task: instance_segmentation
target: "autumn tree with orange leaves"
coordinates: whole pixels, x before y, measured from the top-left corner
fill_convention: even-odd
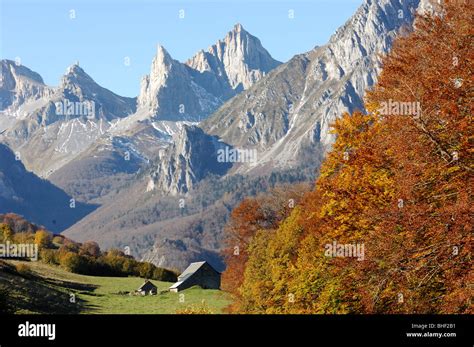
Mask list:
[[[246,228],[264,216],[248,214],[240,234],[246,234],[246,261],[240,264],[239,274],[243,273],[233,290],[240,293],[240,311],[256,313],[472,313],[472,273],[473,177],[473,61],[474,49],[473,30],[474,6],[471,2],[449,1],[439,7],[437,14],[418,17],[414,33],[397,39],[390,55],[383,59],[383,70],[376,85],[366,99],[367,114],[345,115],[333,124],[337,140],[322,166],[315,190],[306,194],[298,205],[270,232],[262,232],[260,227]],[[364,257],[329,257],[325,251],[330,244],[359,245]],[[246,209],[254,211],[249,204]]]
[[[297,185],[279,187],[253,198],[248,198],[243,201],[233,210],[229,221],[226,227],[226,247],[223,253],[227,267],[222,276],[222,285],[223,289],[233,294],[236,302],[230,309],[235,312],[241,294],[239,290],[243,280],[245,267],[248,257],[248,246],[254,235],[259,231],[265,231],[269,232],[276,229],[281,221],[286,218],[294,207],[301,199],[304,193],[309,191],[310,187],[306,184],[299,184]]]

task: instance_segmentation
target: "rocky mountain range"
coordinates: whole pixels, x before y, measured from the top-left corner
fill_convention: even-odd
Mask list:
[[[222,228],[231,210],[243,197],[261,192],[276,184],[312,179],[321,159],[334,140],[329,131],[331,123],[345,112],[364,110],[363,101],[365,93],[375,82],[380,71],[380,55],[388,53],[395,37],[412,28],[416,12],[427,8],[428,0],[365,0],[353,16],[332,36],[327,44],[295,56],[286,63],[277,62],[263,47],[260,41],[238,24],[222,40],[183,63],[173,59],[163,46],[158,46],[149,74],[142,79],[138,97],[133,99],[121,97],[99,86],[76,64],[70,68],[57,88],[46,86],[39,75],[10,61],[2,61],[0,131],[6,130],[0,140],[20,154],[27,169],[48,179],[80,202],[102,205],[66,230],[65,234],[79,241],[96,240],[104,247],[130,247],[135,256],[149,260],[160,266],[182,269],[189,261],[208,260],[221,270],[224,266],[219,256],[223,237]],[[93,112],[58,112],[59,107],[67,108],[69,102],[75,105],[94,105]],[[10,194],[11,185],[4,184],[4,194]]]
[[[135,110],[134,99],[121,97],[100,86],[76,64],[72,65],[61,79],[59,86],[54,88],[45,85],[39,75],[24,67],[18,66],[14,61],[2,60],[2,71],[13,71],[13,73],[2,75],[1,95],[5,95],[4,107],[1,111],[0,122],[0,127],[4,132],[4,141],[13,149],[22,154],[22,160],[27,168],[42,177],[46,177],[64,165],[68,163],[105,133],[110,127],[112,121],[132,114]]]
[[[257,83],[230,100],[199,125],[205,133],[216,138],[234,148],[247,151],[256,151],[258,160],[233,163],[230,173],[257,175],[264,175],[277,170],[282,170],[308,163],[307,149],[319,147],[323,152],[329,149],[334,139],[330,132],[330,125],[336,118],[346,112],[352,112],[357,109],[364,111],[363,98],[366,90],[374,84],[380,69],[380,55],[388,53],[395,37],[403,30],[410,30],[417,10],[420,4],[419,0],[406,1],[380,0],[378,1],[365,1],[353,16],[332,36],[327,44],[296,56],[286,63],[279,66]],[[179,184],[173,177],[186,177],[193,168],[188,166],[170,167],[167,175],[161,168],[161,163],[157,169],[161,174],[154,173],[155,185],[162,187],[169,192],[186,192],[192,187]],[[217,151],[210,157],[201,159],[211,161],[217,157]],[[188,146],[189,151],[193,151],[193,143]],[[182,157],[187,157],[187,153],[181,153]],[[171,146],[168,151],[175,150]]]
[[[256,152],[256,160],[230,162],[231,167],[225,170],[226,178],[230,175],[243,175],[248,178],[266,176],[275,172],[312,166],[316,169],[320,159],[330,147],[334,139],[330,132],[330,124],[344,112],[365,111],[363,101],[366,90],[373,86],[381,69],[380,56],[389,52],[395,37],[411,30],[417,11],[426,10],[428,1],[411,0],[405,1],[383,0],[376,1],[366,0],[349,20],[332,36],[327,44],[296,56],[273,70],[248,89],[231,99],[200,124],[206,136],[217,140],[230,148]],[[181,180],[175,178],[189,177],[196,169],[191,165],[168,165],[163,169],[164,162],[159,162],[152,171],[148,187],[156,187],[171,194],[185,194],[198,185],[199,180]],[[183,153],[182,148],[168,147],[166,157],[190,158],[204,140],[200,137],[195,146],[191,140],[186,147],[187,152]],[[157,240],[155,247],[145,256],[149,259],[161,259],[160,255],[165,254],[161,241]],[[218,146],[213,152],[206,154],[194,163],[206,162],[215,163],[218,153]],[[181,136],[188,137],[185,131]]]
[[[25,67],[8,60],[2,60],[2,83],[0,87],[0,130],[5,132],[3,141],[14,150],[22,153],[22,159],[26,167],[37,174],[50,180],[78,198],[87,201],[99,199],[134,176],[139,170],[158,157],[160,152],[172,143],[172,136],[181,130],[184,125],[191,125],[205,118],[232,96],[249,87],[281,63],[273,59],[257,39],[237,24],[225,37],[209,48],[207,52],[201,51],[184,63],[174,60],[163,46],[159,46],[153,59],[150,74],[143,78],[138,98],[121,97],[98,85],[77,63],[68,68],[58,87],[50,87],[45,85],[41,76]],[[114,184],[104,181],[102,177],[108,177]]]
[[[162,46],[158,46],[156,55],[153,60],[150,73],[142,79],[140,93],[138,97],[138,110],[144,109],[156,119],[163,120],[200,120],[205,118],[219,107],[222,103],[245,89],[247,89],[281,63],[272,58],[262,45],[259,39],[253,36],[244,29],[241,24],[236,24],[226,37],[210,47],[207,52],[201,50],[184,64],[174,60]]]

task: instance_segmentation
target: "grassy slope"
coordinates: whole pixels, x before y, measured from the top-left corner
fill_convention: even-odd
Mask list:
[[[172,293],[168,292],[154,296],[139,296],[119,295],[118,291],[134,291],[143,283],[144,279],[133,277],[124,278],[112,277],[102,277],[86,276],[69,273],[58,267],[55,267],[38,262],[28,262],[27,264],[31,269],[33,273],[55,284],[55,289],[67,293],[74,293],[80,306],[80,313],[93,314],[97,313],[108,314],[173,314],[190,306],[202,306],[202,301],[214,313],[222,313],[222,309],[230,303],[229,295],[224,292],[216,290],[205,290],[196,287],[188,289],[179,293]],[[166,290],[171,284],[167,282],[152,281],[158,288],[158,292]],[[184,294],[184,303],[180,303],[180,294]],[[12,264],[18,264],[18,262],[11,261]]]

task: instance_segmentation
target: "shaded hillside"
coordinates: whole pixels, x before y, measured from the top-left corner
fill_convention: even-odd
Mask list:
[[[85,204],[78,202],[72,202],[70,197],[65,192],[48,181],[40,178],[34,174],[27,171],[20,160],[16,160],[15,155],[7,146],[0,144],[0,213],[8,213],[12,212],[23,216],[27,219],[37,224],[43,225],[48,229],[55,232],[60,232],[66,229],[94,210],[98,206]]]
[[[14,264],[0,260],[0,314],[11,313],[64,314],[78,314],[83,308],[84,300],[77,300],[75,304],[70,302],[70,291],[74,290],[83,292],[87,291],[91,291],[95,288],[93,285],[71,282],[63,280],[44,278],[32,272],[26,262],[22,262],[16,266]]]

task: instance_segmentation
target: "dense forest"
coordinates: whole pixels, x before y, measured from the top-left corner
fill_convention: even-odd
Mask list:
[[[450,1],[441,6],[435,14],[428,13],[418,17],[415,30],[398,38],[389,56],[381,57],[383,69],[376,85],[369,91],[365,101],[366,113],[358,112],[343,115],[332,127],[337,139],[322,165],[313,190],[308,192],[297,186],[276,190],[266,194],[246,199],[234,210],[226,227],[227,243],[225,254],[227,269],[223,276],[223,286],[235,296],[230,312],[250,313],[473,313],[472,296],[473,194],[473,80],[474,30],[473,25],[474,5],[468,1]]]

